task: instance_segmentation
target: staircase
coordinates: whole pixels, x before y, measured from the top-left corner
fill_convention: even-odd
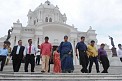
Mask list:
[[[35,71],[34,73],[28,72],[29,73],[24,72],[24,64],[21,65],[20,72],[16,73],[12,72],[12,65],[10,62],[10,64],[4,67],[4,71],[2,72],[0,72],[0,81],[122,81],[122,71],[121,69],[122,67],[118,66],[111,66],[109,70],[109,73],[107,74],[100,73],[96,73],[95,66],[93,66],[93,70],[92,73],[81,73],[80,71],[80,67],[82,67],[77,65],[76,64],[75,69],[74,73],[64,73],[56,74],[52,72],[53,66],[52,64],[51,67],[51,72],[49,73],[41,73],[41,65],[39,65],[35,67]],[[102,67],[100,64],[100,71],[102,71]],[[30,67],[29,65],[29,69],[30,71]]]
[[[65,74],[54,74],[52,73],[48,74],[34,73],[22,73],[24,72],[20,73],[22,72],[18,73],[11,73],[5,72],[7,73],[1,73],[0,76],[0,81],[9,81],[7,80],[12,81],[122,81],[122,75],[116,74],[118,75],[110,74],[85,74],[79,73]]]

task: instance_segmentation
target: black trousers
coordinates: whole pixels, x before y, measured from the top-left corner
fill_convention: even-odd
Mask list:
[[[122,62],[122,58],[120,58],[121,63]]]
[[[108,73],[108,69],[110,65],[109,62],[108,58],[106,57],[108,56],[100,56],[101,64],[102,62],[103,69],[102,73]]]
[[[36,60],[36,64],[39,65],[40,63],[40,55],[37,55]]]
[[[35,58],[34,54],[26,54],[25,61],[25,72],[28,72],[28,68],[29,62],[31,65],[31,72],[34,72],[35,64]]]
[[[88,72],[87,67],[89,62],[88,57],[85,51],[79,51],[80,64],[81,66],[82,64],[82,67],[81,72],[86,73]]]
[[[0,58],[1,66],[0,71],[3,71],[3,68],[5,64],[6,58],[6,56],[0,56]]]
[[[13,58],[13,71],[15,72],[19,72],[20,66],[21,66],[22,58],[20,58],[17,54],[15,58]]]
[[[101,71],[99,71],[99,66],[97,57],[89,57],[90,64],[89,65],[89,73],[91,73],[93,64],[94,62],[96,66],[96,69],[97,73]]]

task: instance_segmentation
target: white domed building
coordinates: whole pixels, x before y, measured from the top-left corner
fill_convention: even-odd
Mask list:
[[[57,46],[62,42],[65,35],[68,35],[69,37],[69,41],[72,43],[73,49],[79,40],[80,42],[80,37],[85,35],[86,39],[85,41],[87,45],[91,40],[95,40],[97,42],[95,30],[93,30],[91,26],[88,30],[89,31],[84,32],[78,31],[76,27],[74,27],[74,25],[71,26],[66,23],[67,19],[66,14],[62,14],[59,9],[58,6],[55,6],[48,1],[46,1],[43,5],[42,3],[33,11],[30,9],[27,15],[28,17],[28,25],[25,27],[24,28],[18,19],[16,23],[13,23],[13,27],[12,25],[13,30],[11,34],[11,38],[9,40],[11,43],[11,47],[17,44],[17,41],[21,39],[23,41],[23,45],[27,45],[28,43],[28,39],[33,39],[33,44],[38,45],[38,43],[40,44],[44,41],[44,37],[47,36],[49,37],[49,41],[52,43],[53,47]],[[0,42],[2,43],[6,39],[6,35],[5,37],[0,38]],[[76,57],[74,57],[74,63],[77,64],[78,64],[78,61]],[[1,43],[0,45],[2,45]]]

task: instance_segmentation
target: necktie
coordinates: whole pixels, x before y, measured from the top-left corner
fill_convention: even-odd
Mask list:
[[[31,54],[31,44],[29,47],[29,54]]]

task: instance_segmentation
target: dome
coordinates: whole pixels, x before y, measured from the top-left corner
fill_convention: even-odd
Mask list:
[[[29,10],[27,17],[28,15],[28,24],[31,25],[35,25],[39,23],[44,23],[47,22],[45,23],[49,22],[52,23],[50,22],[66,23],[67,18],[65,13],[64,15],[62,14],[61,13],[57,5],[55,7],[52,3],[51,5],[51,2],[47,0],[48,1],[44,1],[46,2],[42,4],[42,3],[33,11]]]
[[[39,7],[36,8],[36,10],[44,8],[53,9],[57,8],[52,4],[51,3],[51,2],[47,0],[47,2],[46,0],[44,4],[41,3],[39,6]]]

